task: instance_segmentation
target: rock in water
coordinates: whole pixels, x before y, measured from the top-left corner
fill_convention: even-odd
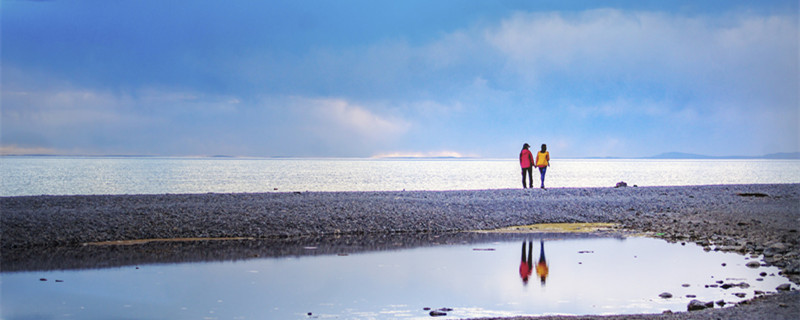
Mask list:
[[[670,293],[668,292],[664,292],[659,295],[659,297],[666,299],[671,298],[674,296]]]
[[[709,308],[709,303],[704,302],[697,300],[691,300],[687,307],[688,311],[694,311],[701,310]],[[713,302],[710,303],[711,307],[713,307]]]

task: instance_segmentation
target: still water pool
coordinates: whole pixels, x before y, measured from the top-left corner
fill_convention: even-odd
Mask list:
[[[684,245],[643,237],[575,237],[551,235],[515,235],[491,241],[435,245],[393,250],[332,252],[312,244],[300,247],[300,253],[267,258],[261,257],[224,261],[139,264],[97,269],[2,272],[2,319],[395,319],[431,319],[431,312],[445,308],[443,319],[523,315],[660,313],[666,310],[685,311],[689,300],[725,301],[728,305],[754,297],[756,291],[773,292],[778,285],[790,282],[774,267],[747,267],[747,263],[761,259],[732,253],[708,252],[693,244]],[[671,298],[659,297],[669,291]]]

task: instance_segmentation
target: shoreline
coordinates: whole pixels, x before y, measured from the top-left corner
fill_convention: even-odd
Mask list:
[[[722,185],[659,187],[467,190],[459,191],[304,192],[300,193],[141,195],[49,196],[0,197],[3,265],[26,252],[51,252],[92,242],[187,238],[249,238],[279,241],[302,237],[354,236],[366,239],[400,235],[415,235],[423,239],[426,235],[502,228],[545,223],[616,223],[626,230],[646,233],[670,241],[692,242],[718,250],[764,255],[766,263],[780,267],[784,275],[796,284],[800,284],[800,247],[798,243],[800,223],[800,184],[761,184],[755,185]],[[793,291],[755,299],[751,303],[729,308],[661,315],[642,315],[641,319],[691,319],[784,317],[790,319],[800,312],[800,295]],[[632,318],[625,316],[540,317],[542,319],[605,319]]]

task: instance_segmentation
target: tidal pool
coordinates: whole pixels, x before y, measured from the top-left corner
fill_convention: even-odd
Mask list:
[[[693,244],[683,245],[645,237],[574,237],[567,235],[516,234],[481,242],[433,245],[402,249],[352,252],[325,252],[314,244],[301,247],[299,253],[281,256],[202,262],[137,264],[106,268],[0,272],[2,319],[396,319],[430,319],[432,311],[444,309],[442,319],[498,316],[660,313],[666,310],[685,311],[689,300],[725,301],[728,305],[754,297],[756,291],[773,292],[778,285],[790,282],[774,267],[745,265],[761,259],[733,253],[707,252]],[[671,298],[659,297],[664,292],[671,293]]]

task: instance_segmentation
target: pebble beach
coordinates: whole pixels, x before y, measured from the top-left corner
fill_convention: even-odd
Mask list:
[[[776,266],[795,284],[800,284],[800,184],[767,184],[763,185],[727,185],[655,187],[522,189],[442,191],[350,192],[299,192],[279,193],[50,196],[0,197],[0,226],[2,230],[2,261],[7,264],[31,253],[80,246],[87,243],[155,239],[242,238],[281,241],[302,237],[353,236],[369,239],[403,234],[421,237],[425,235],[501,228],[542,223],[615,223],[620,232],[644,233],[672,241],[696,243],[709,249],[763,255],[766,263]],[[669,314],[632,316],[639,319],[794,319],[800,312],[800,296],[797,291],[788,291],[755,299],[735,307]],[[633,318],[629,316],[545,317],[541,319],[610,319]]]

